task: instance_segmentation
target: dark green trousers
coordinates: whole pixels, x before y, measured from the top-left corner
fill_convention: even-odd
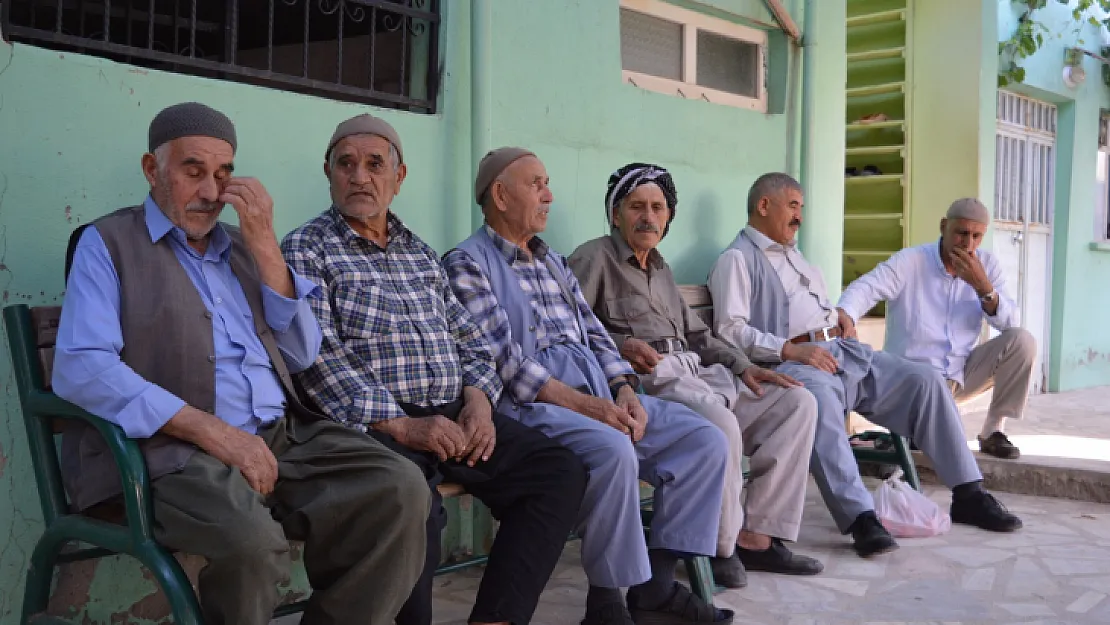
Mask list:
[[[152,485],[156,540],[170,548],[205,557],[209,563],[199,574],[199,597],[208,625],[267,625],[279,600],[277,584],[289,577],[289,540],[305,540],[304,564],[314,593],[300,623],[307,625],[391,625],[421,574],[425,553],[425,523],[430,507],[429,489],[420,470],[411,462],[364,435],[329,421],[307,421],[291,415],[259,432],[279,462],[279,477],[273,494],[264,498],[249,486],[238,469],[227,466],[206,453],[196,452],[181,471],[156,479]]]

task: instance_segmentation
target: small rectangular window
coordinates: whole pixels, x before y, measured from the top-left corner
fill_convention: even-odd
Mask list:
[[[762,31],[679,7],[660,0],[621,0],[620,17],[620,45],[623,80],[640,88],[690,99],[698,99],[765,112],[767,108],[765,77],[767,34]]]

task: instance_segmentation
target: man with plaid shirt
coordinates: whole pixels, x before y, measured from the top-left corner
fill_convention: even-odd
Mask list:
[[[486,504],[501,523],[469,622],[528,624],[577,517],[586,482],[584,467],[574,454],[543,434],[491,411],[503,392],[491,347],[450,288],[436,253],[388,210],[407,173],[400,140],[394,129],[381,119],[363,114],[339,124],[325,154],[325,171],[330,183],[333,207],[287,236],[281,247],[293,270],[321,285],[328,296],[311,302],[324,335],[318,359],[298,377],[307,395],[330,418],[367,433],[414,461],[424,472],[432,489],[443,480],[457,483]],[[446,522],[437,493],[427,525],[427,559],[422,577],[396,620],[399,625],[430,625],[432,578],[440,557],[440,534]]]
[[[481,206],[487,223],[443,259],[453,289],[492,342],[505,392],[497,411],[549,435],[578,454],[589,470],[590,478],[581,509],[582,562],[590,585],[583,625],[690,625],[704,623],[732,623],[732,611],[716,609],[674,580],[676,560],[689,554],[715,556],[728,448],[726,439],[718,427],[682,405],[635,393],[636,376],[590,308],[565,258],[550,249],[537,235],[545,230],[552,198],[545,166],[533,153],[518,147],[490,151],[479,165],[474,197]],[[648,544],[640,526],[638,477],[655,485],[654,515]],[[626,602],[620,595],[621,587],[630,587]]]

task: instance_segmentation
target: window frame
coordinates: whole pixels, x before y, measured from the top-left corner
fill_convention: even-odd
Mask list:
[[[1096,159],[1096,192],[1100,197],[1096,199],[1095,210],[1094,236],[1093,241],[1097,243],[1110,243],[1110,111],[1102,110],[1099,116]],[[1101,177],[1102,181],[1097,180]]]
[[[682,28],[682,80],[677,80],[650,75],[625,69],[621,60],[622,82],[646,90],[693,100],[701,100],[766,113],[768,109],[767,60],[768,35],[765,31],[734,23],[670,4],[662,0],[620,0],[620,8],[679,24]],[[699,30],[747,43],[756,45],[758,52],[758,77],[759,97],[755,98],[702,86],[697,84],[697,34]]]
[[[337,64],[342,58],[343,18],[355,19],[351,11],[361,12],[374,21],[381,11],[384,20],[395,19],[406,41],[410,32],[416,37],[413,24],[420,19],[427,34],[428,56],[424,75],[420,78],[425,90],[424,98],[376,88],[372,77],[367,87],[344,84],[341,79],[325,80],[308,76],[308,52],[304,53],[305,65],[301,76],[270,69],[262,69],[238,63],[236,57],[245,50],[236,47],[239,26],[239,7],[255,0],[223,0],[227,21],[220,23],[232,33],[226,36],[224,54],[229,60],[216,61],[196,56],[191,44],[176,52],[157,50],[151,40],[146,47],[113,42],[109,35],[108,24],[115,11],[108,0],[98,0],[102,5],[91,9],[104,15],[105,30],[89,35],[74,35],[63,32],[59,15],[56,27],[48,29],[13,23],[11,19],[13,0],[0,0],[0,29],[7,41],[53,50],[75,51],[80,54],[144,68],[146,63],[162,63],[172,67],[154,69],[173,74],[256,86],[289,93],[430,115],[437,114],[443,92],[440,80],[440,57],[443,16],[441,0],[420,0],[411,4],[397,4],[390,0],[334,0],[334,7],[323,0],[304,0],[306,15],[310,5],[316,4],[319,12],[328,16],[339,13]],[[270,40],[265,48],[271,56],[282,44],[273,41],[274,16],[272,9],[269,18]],[[190,25],[174,27],[184,29],[186,36],[194,37],[199,24],[195,10]],[[400,60],[403,81],[407,63],[414,62],[403,50]],[[133,17],[127,9],[128,29],[132,20],[141,25],[143,14]],[[306,17],[304,47],[319,42],[309,39]],[[178,15],[176,20],[184,24],[190,18]],[[156,13],[149,20],[165,18],[164,14]],[[144,27],[153,32],[152,22],[146,22]],[[376,26],[371,23],[371,42]],[[300,0],[285,3],[299,6]],[[369,63],[375,62],[372,51]],[[85,11],[81,4],[82,20]]]

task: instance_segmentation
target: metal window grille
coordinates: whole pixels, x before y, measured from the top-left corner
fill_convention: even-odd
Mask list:
[[[994,214],[995,220],[1047,226],[1051,225],[1054,209],[1054,182],[1055,137],[1057,122],[1056,106],[1007,92],[999,92],[997,109],[998,121],[996,136],[996,185]]]
[[[439,0],[0,0],[0,28],[13,40],[44,47],[88,54],[155,69],[271,87],[286,90],[425,113],[435,113],[439,78],[438,41],[440,19]]]

